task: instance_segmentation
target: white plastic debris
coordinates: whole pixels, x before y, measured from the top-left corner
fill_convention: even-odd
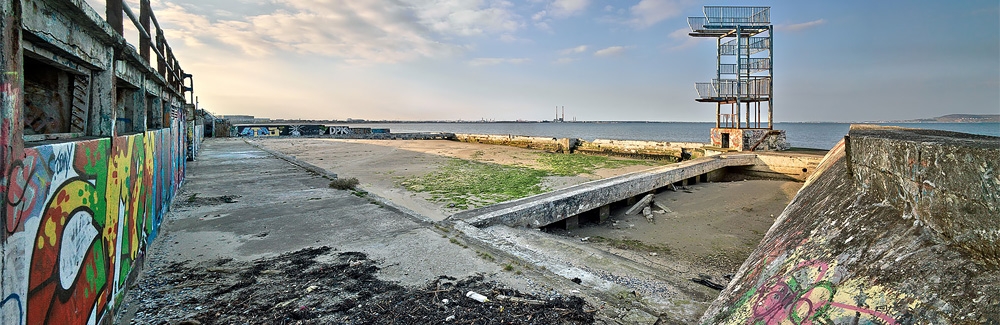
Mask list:
[[[471,291],[468,291],[466,295],[467,297],[480,302],[488,302],[489,300],[487,297],[475,292]]]

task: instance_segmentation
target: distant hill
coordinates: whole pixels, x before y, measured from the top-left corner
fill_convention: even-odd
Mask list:
[[[934,118],[898,121],[904,123],[926,123],[930,122],[945,123],[973,123],[996,122],[1000,122],[1000,114],[950,114]]]

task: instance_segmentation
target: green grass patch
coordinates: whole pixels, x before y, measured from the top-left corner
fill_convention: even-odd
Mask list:
[[[657,162],[644,160],[624,159],[613,159],[608,157],[578,154],[538,153],[537,162],[541,164],[544,169],[555,175],[564,176],[574,176],[582,174],[592,174],[594,170],[606,168],[616,168],[639,165],[646,165],[650,166],[658,164]]]
[[[484,252],[476,251],[477,255],[485,260],[493,262],[495,259],[491,254]]]
[[[400,185],[410,191],[429,193],[431,202],[448,203],[450,207],[461,210],[485,206],[498,202],[507,201],[542,193],[546,190],[541,185],[542,178],[549,175],[546,171],[536,170],[524,167],[504,165],[457,159],[452,159],[437,171],[422,176],[410,178],[402,181]]]
[[[602,243],[615,248],[634,251],[654,252],[659,253],[667,254],[671,253],[671,249],[668,246],[660,244],[651,244],[643,242],[639,240],[627,238],[618,239],[614,239],[596,236],[590,238],[590,242]]]

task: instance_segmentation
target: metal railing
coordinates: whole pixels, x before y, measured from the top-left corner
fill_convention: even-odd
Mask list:
[[[708,20],[711,25],[733,25],[738,24],[742,26],[765,26],[770,25],[769,14],[770,7],[750,6],[705,6],[703,11]]]
[[[106,0],[106,20],[118,34],[124,36],[124,17],[127,16],[139,33],[139,44],[135,49],[147,64],[151,64],[151,52],[156,55],[157,71],[164,79],[170,88],[182,94],[186,91],[193,90],[193,79],[190,87],[184,87],[184,79],[192,77],[183,71],[164,35],[163,31],[151,9],[150,0],[140,0],[140,9],[138,17],[124,0]],[[155,35],[150,32],[155,30]],[[151,30],[151,26],[156,28]]]
[[[770,36],[756,36],[754,37],[734,39],[721,44],[719,50],[721,55],[737,55],[737,39],[742,47],[739,50],[739,54],[744,55],[750,55],[769,50],[771,46],[771,40]]]
[[[769,7],[733,6],[705,6],[704,11],[705,17],[688,17],[688,22],[689,26],[693,32],[708,32],[724,30],[731,30],[738,26],[752,30],[761,31],[759,30],[769,28],[770,23],[769,16]]]
[[[770,95],[770,78],[766,77],[758,77],[760,78],[740,79],[716,79],[710,82],[706,82],[696,83],[695,86],[700,98],[705,99],[727,99],[744,98],[751,99],[768,98]]]
[[[696,32],[701,31],[706,31],[705,25],[709,23],[708,19],[705,17],[688,17],[688,23],[691,30]]]
[[[737,64],[719,64],[719,73],[724,74],[746,74],[763,72],[771,69],[771,60],[768,58],[740,58],[740,71],[737,71]]]

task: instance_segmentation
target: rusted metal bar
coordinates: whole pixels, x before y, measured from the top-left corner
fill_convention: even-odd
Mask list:
[[[124,25],[123,16],[123,0],[107,0],[106,3],[106,19],[109,25],[111,25],[113,30],[117,32],[119,35],[123,35],[123,29]]]
[[[147,0],[140,0],[140,8],[139,23],[141,26],[141,30],[148,31],[150,30],[150,17],[151,13],[150,2]],[[150,57],[151,37],[150,33],[145,33],[139,41],[139,48],[140,56],[145,59],[147,64],[150,63]]]

